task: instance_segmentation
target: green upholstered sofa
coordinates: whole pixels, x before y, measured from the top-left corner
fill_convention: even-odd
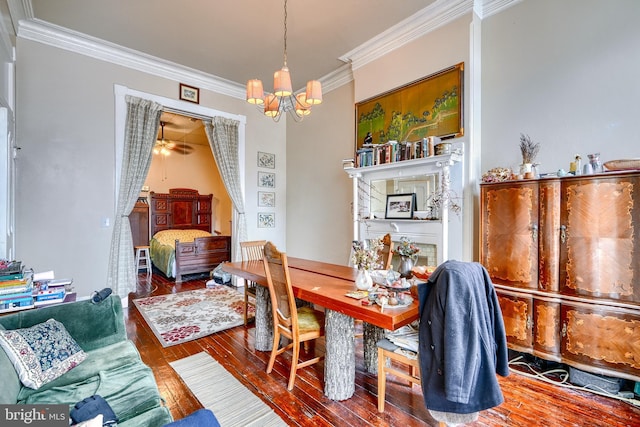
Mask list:
[[[147,427],[163,426],[173,420],[170,413],[164,405],[151,369],[143,363],[133,342],[127,339],[122,306],[119,297],[113,295],[97,304],[87,300],[16,312],[0,317],[0,329],[12,330],[31,327],[52,318],[62,323],[71,336],[87,355],[86,359],[61,376],[35,390],[23,385],[15,369],[4,350],[0,348],[0,373],[2,380],[0,391],[0,404],[69,404],[71,408],[76,403],[91,395],[98,394],[105,398],[119,419],[118,427],[142,426]]]

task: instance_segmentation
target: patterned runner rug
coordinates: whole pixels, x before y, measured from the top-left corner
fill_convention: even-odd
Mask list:
[[[202,352],[173,362],[169,363],[205,408],[210,409],[215,415],[222,427],[245,427],[252,426],[259,427],[288,426],[271,408],[255,395],[206,352]]]
[[[162,345],[166,347],[192,340],[243,324],[244,295],[236,290],[227,286],[221,285],[215,287],[171,294],[155,296],[132,300]]]

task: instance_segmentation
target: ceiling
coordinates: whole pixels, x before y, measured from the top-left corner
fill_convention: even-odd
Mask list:
[[[27,17],[53,24],[152,56],[166,60],[243,85],[251,78],[262,78],[266,92],[272,90],[273,72],[283,66],[284,0],[43,0],[22,0],[32,5]],[[433,3],[460,3],[458,0],[307,0],[287,0],[287,60],[291,73],[294,90],[304,87],[307,80],[323,78],[346,64],[340,58],[389,29],[406,20]]]
[[[210,146],[207,138],[202,120],[178,114],[172,112],[164,111],[161,116],[161,121],[164,125],[164,130],[161,125],[158,135],[158,139],[163,138],[171,142],[176,146],[176,152],[180,154],[189,154],[193,149],[192,145]]]

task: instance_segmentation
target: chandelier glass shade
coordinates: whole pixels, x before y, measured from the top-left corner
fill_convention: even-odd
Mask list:
[[[264,114],[278,121],[282,115],[288,112],[298,122],[311,113],[311,107],[322,103],[322,92],[321,83],[315,79],[307,82],[305,90],[295,94],[292,89],[291,77],[289,69],[287,65],[287,0],[284,0],[284,64],[282,68],[274,73],[273,93],[264,92],[262,81],[258,79],[252,79],[247,82],[246,89],[246,99],[248,103],[256,105],[263,110]]]

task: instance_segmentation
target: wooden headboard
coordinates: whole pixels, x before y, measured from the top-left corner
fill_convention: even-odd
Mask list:
[[[181,188],[169,189],[169,193],[160,193],[150,192],[151,200],[150,210],[151,218],[151,236],[160,231],[170,229],[197,229],[212,232],[212,194],[206,195],[200,195],[197,190]]]

